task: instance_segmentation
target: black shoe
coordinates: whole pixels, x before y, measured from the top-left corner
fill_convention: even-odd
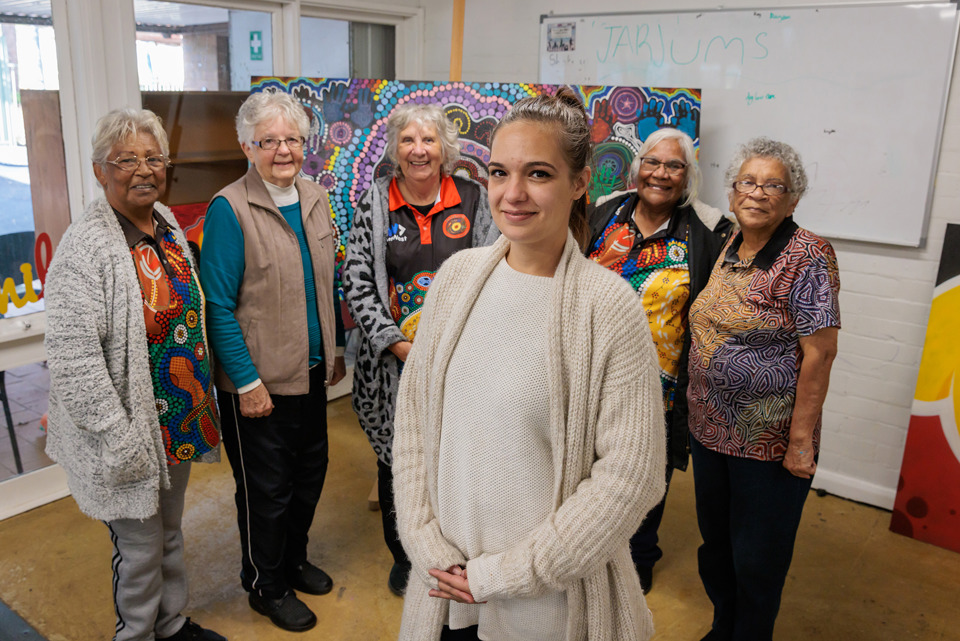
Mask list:
[[[278,627],[285,630],[297,632],[310,630],[317,624],[317,617],[291,590],[277,600],[261,596],[256,592],[251,592],[248,598],[250,606],[257,612],[270,618],[271,622]]]
[[[644,595],[647,594],[650,590],[652,586],[652,567],[638,566],[636,568],[640,580],[640,584]]]
[[[308,562],[304,561],[288,574],[287,579],[289,586],[298,591],[314,595],[321,595],[329,593],[332,589],[333,585],[332,579],[327,573]]]
[[[161,639],[157,639],[157,641],[227,641],[227,639],[213,631],[206,629],[186,618],[185,624],[181,628],[175,635]]]
[[[411,570],[411,566],[394,563],[389,574],[388,583],[388,587],[393,594],[397,596],[403,596],[405,592]]]

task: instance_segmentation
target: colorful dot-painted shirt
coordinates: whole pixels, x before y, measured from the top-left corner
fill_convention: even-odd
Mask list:
[[[387,241],[386,262],[389,278],[391,315],[407,339],[413,342],[425,295],[439,266],[456,251],[472,247],[472,230],[477,203],[464,203],[453,177],[443,176],[438,197],[433,206],[420,208],[408,204],[402,194],[395,179],[389,183],[389,224]],[[464,194],[473,194],[473,190],[466,190]]]
[[[782,460],[785,455],[803,353],[798,340],[826,327],[840,327],[838,266],[834,252],[829,242],[797,226],[790,216],[782,222],[764,248],[751,259],[741,260],[737,254],[743,235],[734,235],[717,261],[709,281],[690,309],[691,339],[688,396],[690,434],[708,449],[732,456],[767,461]],[[813,436],[814,449],[819,451],[821,421],[818,417]]]
[[[171,226],[154,210],[155,237],[146,234],[120,213],[116,213],[129,247],[141,288],[148,352],[158,417],[164,440],[168,465],[199,458],[219,444],[219,419],[213,392],[212,366],[203,323],[204,298],[197,278],[175,237]]]
[[[621,275],[642,298],[658,356],[665,412],[672,410],[681,354],[687,327],[687,310],[690,293],[690,282],[688,260],[687,208],[678,208],[664,226],[645,239],[633,219],[637,198],[632,196],[623,203],[589,248],[589,258]]]

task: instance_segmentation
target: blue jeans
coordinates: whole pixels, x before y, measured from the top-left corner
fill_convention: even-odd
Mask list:
[[[777,461],[760,461],[721,454],[706,448],[690,437],[698,523],[704,543],[698,550],[699,572],[707,594],[714,606],[713,629],[709,638],[719,641],[766,641],[771,640],[804,503],[813,480],[794,477]]]

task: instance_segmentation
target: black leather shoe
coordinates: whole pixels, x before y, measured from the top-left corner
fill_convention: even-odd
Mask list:
[[[638,566],[636,568],[640,581],[643,594],[647,594],[650,590],[652,586],[652,567]]]
[[[316,616],[291,590],[277,600],[261,596],[256,592],[251,592],[248,597],[250,606],[257,612],[270,618],[273,624],[282,629],[295,632],[311,630],[317,623]]]
[[[157,639],[157,641],[227,641],[227,639],[213,631],[206,629],[186,618],[185,623],[177,633],[172,636],[161,639]]]
[[[332,589],[333,585],[332,579],[327,573],[308,562],[304,561],[288,574],[287,579],[289,585],[295,590],[306,593],[316,595],[321,595],[329,593]]]
[[[388,583],[388,587],[393,594],[397,596],[403,596],[405,592],[411,570],[411,566],[394,563],[389,574]]]

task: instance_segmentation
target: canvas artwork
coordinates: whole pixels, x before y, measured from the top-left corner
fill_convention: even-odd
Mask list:
[[[890,528],[895,532],[960,552],[960,431],[957,419],[960,414],[960,345],[955,332],[960,325],[960,225],[948,223],[930,314]]]
[[[252,91],[286,91],[297,97],[312,114],[310,134],[305,147],[305,160],[302,171],[328,190],[339,236],[338,265],[342,264],[356,202],[377,177],[393,174],[393,166],[385,155],[387,119],[395,106],[410,103],[438,103],[460,131],[461,157],[453,173],[486,183],[492,130],[514,103],[527,96],[556,92],[557,86],[516,83],[414,82],[361,79],[268,78],[253,78]],[[575,86],[592,120],[593,139],[596,144],[594,173],[587,197],[592,201],[610,192],[627,188],[629,164],[645,137],[660,127],[677,127],[690,135],[698,146],[701,102],[699,89],[666,89],[610,86]],[[203,224],[198,218],[192,226]]]

